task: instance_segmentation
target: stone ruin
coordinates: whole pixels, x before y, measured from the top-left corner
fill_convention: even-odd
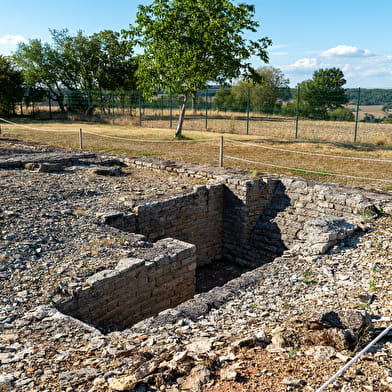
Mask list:
[[[154,322],[174,322],[180,317],[190,313],[195,316],[223,302],[235,291],[247,286],[262,265],[280,257],[283,264],[288,257],[301,255],[305,257],[324,253],[334,244],[362,228],[366,221],[380,214],[392,212],[392,197],[388,193],[360,190],[306,181],[300,178],[264,176],[253,178],[247,173],[236,171],[219,171],[199,166],[175,163],[152,158],[137,159],[123,158],[125,165],[150,170],[166,170],[180,175],[205,179],[207,184],[196,188],[190,193],[140,205],[127,211],[112,211],[99,217],[102,224],[109,225],[133,236],[135,242],[142,244],[139,258],[123,258],[114,269],[101,271],[89,277],[83,286],[78,287],[56,304],[60,311],[93,325],[103,330],[109,325],[122,329],[128,328],[148,318]],[[208,293],[196,294],[196,269],[223,259],[254,270],[220,288],[213,289],[214,295]]]

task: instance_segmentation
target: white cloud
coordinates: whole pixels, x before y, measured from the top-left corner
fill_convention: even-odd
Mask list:
[[[292,86],[312,77],[312,73],[316,70],[322,68],[329,68],[336,67],[342,70],[347,81],[346,87],[350,87],[355,88],[359,87],[366,88],[392,88],[392,55],[388,54],[374,54],[369,51],[353,47],[343,46],[337,46],[325,52],[322,52],[324,56],[319,52],[305,54],[306,57],[294,59],[292,63],[282,65],[282,60],[278,67],[285,73],[290,80]],[[277,62],[279,58],[270,56]]]
[[[288,52],[280,50],[280,49],[284,49],[289,47],[289,45],[283,44],[280,44],[276,45],[272,45],[270,48],[270,55],[273,56],[285,56],[289,54]]]
[[[286,56],[290,53],[286,52],[271,52],[270,55],[273,56]]]
[[[392,74],[392,68],[382,67],[378,68],[366,69],[361,72],[361,76],[365,77],[382,76],[391,76]]]
[[[320,53],[320,56],[325,57],[332,58],[351,57],[370,57],[375,55],[367,49],[361,49],[357,47],[344,45],[339,45],[337,46],[329,49]]]
[[[347,63],[343,65],[340,65],[337,67],[341,68],[344,73],[355,73],[353,72],[360,73],[364,69],[363,64],[357,65],[359,64],[353,64]]]
[[[272,45],[270,49],[273,50],[277,49],[281,49],[289,47],[289,45],[283,44],[279,44],[277,45]]]
[[[349,87],[358,88],[356,87],[373,88],[377,87],[382,88],[390,88],[392,81],[392,65],[377,65],[375,64],[370,66],[366,62],[362,62],[359,64],[346,64],[340,67],[343,71]]]
[[[0,38],[0,44],[3,45],[15,45],[19,43],[20,42],[27,42],[26,38],[21,35],[10,35],[8,34]]]
[[[377,55],[379,56],[375,56],[368,59],[366,59],[366,64],[375,65],[391,65],[392,63],[392,56],[388,55]]]
[[[299,59],[292,64],[288,65],[282,66],[280,68],[286,71],[305,71],[312,70],[317,67],[319,66],[319,64],[316,58],[301,58],[303,59]]]

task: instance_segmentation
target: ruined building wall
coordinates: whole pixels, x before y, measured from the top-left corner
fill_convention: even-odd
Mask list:
[[[281,255],[288,249],[299,251],[310,248],[310,251],[323,252],[333,243],[352,233],[366,212],[375,213],[377,200],[351,189],[333,185],[318,184],[291,177],[265,177],[253,179],[249,175],[233,176],[212,175],[202,171],[167,165],[158,160],[147,162],[148,169],[176,171],[184,175],[199,177],[206,176],[217,184],[197,187],[193,192],[142,205],[129,212],[124,211],[106,216],[104,222],[120,229],[146,236],[156,250],[154,258],[148,255],[143,259],[124,259],[114,270],[102,271],[88,278],[86,286],[74,293],[73,298],[60,305],[61,310],[78,318],[88,320],[98,326],[112,323],[122,327],[126,327],[168,308],[173,307],[195,295],[195,267],[222,257],[237,263],[257,267]],[[145,161],[132,160],[131,165],[146,167]]]
[[[145,159],[126,159],[128,165],[154,170],[166,170],[190,177],[203,178],[222,184],[211,187],[206,195],[202,195],[203,186],[199,190],[199,195],[180,196],[178,201],[171,201],[162,208],[153,203],[139,208],[138,214],[144,213],[145,209],[149,211],[147,215],[156,218],[143,220],[143,230],[139,227],[140,233],[147,235],[152,240],[168,235],[197,245],[197,251],[205,252],[197,259],[209,261],[220,256],[241,264],[257,266],[270,261],[295,245],[300,244],[303,240],[305,223],[320,217],[343,217],[350,222],[358,222],[366,209],[372,208],[374,200],[352,189],[337,185],[327,185],[304,180],[299,178],[282,176],[278,178],[273,176],[251,179],[249,173],[239,172],[227,174],[223,169],[211,168],[187,164],[183,164],[151,158]],[[192,204],[197,198],[209,212],[201,216],[201,225],[198,224],[200,207],[193,209]],[[165,228],[165,224],[170,221],[172,215],[176,215],[175,224]],[[177,214],[178,205],[185,211],[190,211],[188,215]],[[215,242],[214,251],[208,256],[208,249],[211,245],[210,241]],[[159,227],[161,236],[156,233],[154,227]],[[200,234],[195,233],[201,229]]]
[[[221,258],[222,252],[223,192],[223,185],[209,185],[199,187],[192,193],[171,198],[167,200],[147,204],[137,207],[135,210],[137,225],[136,229],[138,233],[145,235],[150,241],[154,242],[158,239],[168,237],[172,237],[196,245],[197,261],[199,266],[211,262],[212,260]]]
[[[168,238],[154,244],[156,257],[144,260],[135,258],[127,258],[120,260],[115,269],[101,271],[88,278],[85,285],[76,292],[71,299],[65,301],[58,306],[61,311],[72,316],[86,321],[98,327],[106,327],[110,324],[126,328],[165,309],[173,307],[191,298],[195,295],[196,284],[195,279],[196,259],[195,246],[176,240]]]
[[[374,213],[374,201],[358,193],[351,189],[338,186],[315,183],[296,178],[285,177],[277,178],[267,177],[256,181],[250,179],[245,187],[227,184],[228,189],[225,194],[225,204],[224,227],[235,227],[235,232],[231,231],[223,232],[224,256],[243,264],[260,265],[282,255],[285,250],[300,246],[305,236],[306,224],[322,217],[326,217],[330,221],[338,218],[349,223],[358,223],[363,219],[363,215]],[[325,241],[333,242],[333,237],[329,237]]]
[[[180,195],[163,200],[144,204],[136,207],[131,214],[122,212],[108,215],[103,218],[103,223],[128,232],[143,234],[149,241],[154,242],[162,238],[171,237],[196,245],[197,262],[198,266],[205,265],[216,259],[220,259],[222,255],[223,205],[223,196],[224,188],[222,184],[216,185],[198,186],[195,191],[184,195]]]

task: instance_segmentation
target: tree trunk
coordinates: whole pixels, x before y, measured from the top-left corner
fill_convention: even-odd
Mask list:
[[[56,92],[57,91],[50,91],[53,93],[54,97],[54,102],[55,100],[58,104],[62,113],[65,113],[66,111],[64,104],[64,94]]]
[[[182,128],[184,120],[186,108],[186,106],[188,99],[189,95],[187,93],[184,95],[184,99],[183,103],[181,107],[178,123],[175,135],[176,138],[182,136]]]
[[[194,116],[197,112],[197,98],[196,96],[192,96],[192,109]]]

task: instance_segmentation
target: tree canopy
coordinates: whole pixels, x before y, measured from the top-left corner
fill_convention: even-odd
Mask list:
[[[348,98],[345,90],[342,86],[346,83],[343,72],[338,68],[334,67],[333,68],[321,69],[314,72],[312,79],[302,82],[298,86],[300,89],[300,101],[307,106],[307,111],[316,118],[328,118],[328,111],[343,107],[343,105],[348,103]]]
[[[253,20],[255,10],[254,6],[241,3],[237,5],[228,0],[155,0],[148,6],[139,5],[135,26],[131,26],[130,30],[124,33],[128,36],[135,37],[138,44],[144,51],[138,58],[138,85],[143,91],[145,97],[152,97],[155,88],[169,93],[174,92],[183,94],[184,100],[175,136],[180,136],[188,98],[195,95],[197,90],[205,88],[209,82],[224,84],[238,77],[242,74],[249,79],[258,77],[250,62],[251,56],[256,56],[264,62],[268,62],[267,48],[272,42],[267,38],[249,40],[244,37],[244,31],[256,32],[260,24]]]
[[[377,88],[371,89],[361,88],[360,93],[360,103],[363,105],[390,105],[392,102],[392,89],[381,89]],[[347,89],[347,94],[349,98],[350,103],[356,104],[358,99],[358,88]]]
[[[20,71],[16,70],[10,59],[0,55],[0,115],[8,115],[13,112],[15,107],[15,103],[20,102],[22,98],[23,94],[23,77]]]
[[[245,110],[248,104],[248,100],[253,109],[262,112],[268,113],[273,112],[274,108],[283,100],[287,100],[290,94],[289,81],[284,75],[280,69],[268,66],[258,68],[256,72],[258,76],[258,82],[254,82],[246,80],[242,80],[238,82],[230,89],[223,88],[217,91],[215,102],[219,109],[225,108],[231,110]]]
[[[13,57],[19,68],[23,70],[26,81],[30,86],[48,88],[57,99],[60,105],[64,90],[123,90],[136,88],[134,76],[135,68],[135,63],[132,57],[131,42],[121,37],[119,33],[108,30],[85,36],[81,30],[75,35],[71,35],[67,29],[62,30],[51,30],[52,43],[43,43],[37,39],[33,39],[26,43],[20,43]]]

